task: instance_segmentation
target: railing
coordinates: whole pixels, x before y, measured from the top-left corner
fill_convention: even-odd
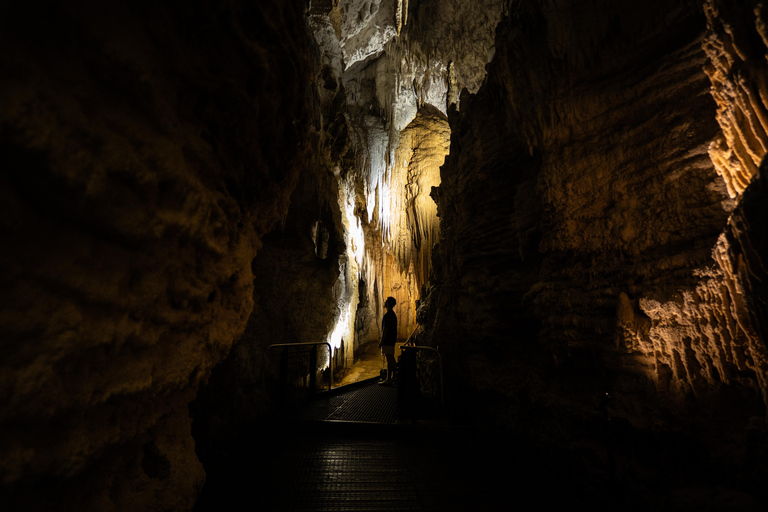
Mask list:
[[[404,346],[415,346],[413,341],[412,341],[414,336],[421,326],[417,325],[414,329],[410,336],[409,336],[404,344]]]
[[[397,387],[398,411],[399,419],[409,419],[413,421],[420,419],[438,419],[446,414],[444,398],[443,364],[439,351],[432,347],[426,346],[406,345],[401,347],[401,356],[398,362],[398,383]],[[422,352],[428,352],[437,355],[437,372],[434,366],[434,359],[424,360],[428,358],[416,357]],[[439,377],[439,403],[437,399],[437,377]]]
[[[333,356],[331,344],[328,342],[311,342],[307,343],[287,343],[273,344],[267,347],[264,351],[261,364],[261,387],[262,391],[265,391],[265,366],[266,358],[270,350],[277,348],[302,347],[316,347],[319,345],[327,345],[329,352],[329,369],[328,390],[330,391],[332,387],[333,375]],[[310,382],[312,382],[317,369],[316,367],[309,369],[310,373]],[[310,367],[312,361],[317,359],[310,356]],[[287,379],[287,375],[283,377]]]

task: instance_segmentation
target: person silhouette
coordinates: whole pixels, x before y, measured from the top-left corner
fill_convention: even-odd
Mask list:
[[[384,303],[384,306],[387,311],[383,316],[382,325],[382,334],[379,346],[387,362],[387,378],[379,383],[381,385],[388,385],[393,383],[396,365],[395,358],[395,346],[397,338],[397,317],[393,310],[396,304],[396,298],[389,296]]]

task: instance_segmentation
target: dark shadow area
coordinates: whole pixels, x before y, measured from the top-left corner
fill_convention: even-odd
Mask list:
[[[572,422],[573,433],[581,441],[565,446],[536,435],[458,425],[453,422],[412,420],[404,409],[403,388],[378,386],[371,380],[328,392],[311,402],[292,407],[247,426],[229,440],[220,460],[206,465],[208,479],[194,511],[201,512],[220,510],[318,511],[327,510],[374,511],[395,510],[432,511],[485,510],[489,511],[578,509],[595,510],[725,510],[760,511],[768,501],[760,483],[766,472],[757,455],[766,451],[755,434],[752,444],[751,472],[729,474],[725,468],[716,468],[713,455],[700,437],[685,430],[652,433],[636,431],[630,424],[607,415],[602,425]]]

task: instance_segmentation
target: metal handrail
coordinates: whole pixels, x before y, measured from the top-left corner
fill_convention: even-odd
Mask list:
[[[444,405],[444,384],[443,379],[442,358],[438,350],[435,348],[427,346],[405,345],[401,347],[401,350],[406,349],[410,349],[425,350],[432,351],[437,354],[438,358],[440,378],[441,404]]]
[[[263,392],[265,385],[265,376],[264,369],[266,356],[270,349],[281,347],[302,346],[307,346],[326,345],[329,349],[329,385],[328,390],[330,391],[332,387],[333,373],[333,358],[332,347],[329,342],[309,342],[305,343],[289,343],[273,344],[267,347],[262,355],[261,376],[261,387]]]
[[[421,326],[419,325],[417,325],[414,330],[408,338],[404,344],[406,346],[416,346],[412,344],[411,341],[413,337],[417,331]]]

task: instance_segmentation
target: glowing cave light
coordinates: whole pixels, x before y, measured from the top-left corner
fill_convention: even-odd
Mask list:
[[[344,341],[351,342],[355,319],[354,312],[357,305],[357,280],[366,263],[365,236],[361,220],[355,213],[356,198],[354,182],[350,180],[339,178],[339,205],[341,210],[344,229],[344,239],[346,244],[347,260],[340,262],[340,275],[337,284],[340,291],[336,305],[339,315],[327,339],[334,351],[341,348]]]
[[[356,262],[359,268],[363,266],[365,251],[365,237],[360,218],[356,216],[354,212],[355,196],[353,191],[350,186],[345,183],[342,187],[342,191],[344,198],[344,203],[345,223],[346,230],[348,255]]]
[[[344,336],[348,334],[349,330],[349,322],[352,306],[351,301],[340,315],[336,322],[334,329],[330,334],[328,340],[334,350],[338,349],[341,347]]]

